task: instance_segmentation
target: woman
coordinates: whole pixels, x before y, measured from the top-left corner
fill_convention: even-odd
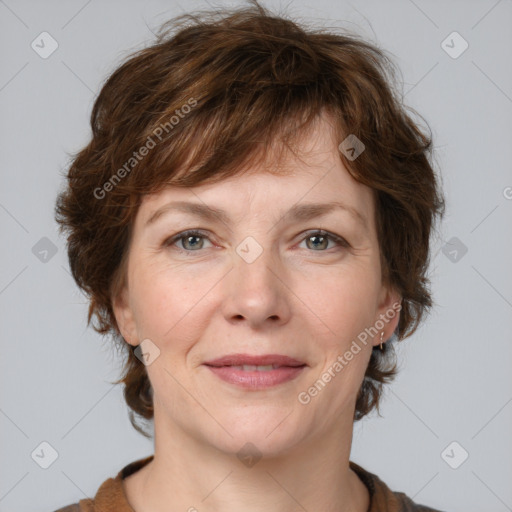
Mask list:
[[[250,9],[179,17],[161,32],[158,42],[130,57],[105,83],[92,112],[92,140],[74,159],[68,173],[68,185],[58,198],[56,212],[62,230],[67,233],[70,265],[76,282],[90,297],[89,322],[95,316],[97,332],[113,335],[127,355],[122,381],[134,428],[147,435],[137,419],[154,420],[155,454],[123,468],[116,477],[105,481],[94,497],[60,510],[157,512],[196,511],[433,511],[392,490],[376,476],[349,460],[354,422],[378,407],[383,385],[396,375],[392,344],[411,336],[432,304],[426,277],[430,236],[436,216],[442,216],[444,201],[428,157],[432,140],[421,132],[400,104],[392,88],[393,66],[382,51],[354,36],[307,30],[291,21],[273,16],[254,1]]]

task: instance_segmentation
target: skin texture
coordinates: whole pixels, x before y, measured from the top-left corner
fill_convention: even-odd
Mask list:
[[[349,468],[355,401],[374,345],[380,344],[380,334],[369,340],[345,367],[306,406],[298,401],[298,394],[306,390],[346,352],[360,333],[372,325],[401,298],[382,283],[372,190],[354,180],[340,161],[338,143],[326,114],[302,140],[300,160],[290,152],[281,164],[284,175],[272,176],[262,166],[215,184],[188,188],[169,187],[160,193],[145,197],[137,214],[128,258],[127,285],[113,303],[117,321],[125,340],[134,346],[149,338],[161,353],[147,368],[154,394],[155,460],[123,482],[129,502],[137,512],[187,510],[231,512],[236,510],[294,512],[302,507],[309,511],[366,511],[370,502],[366,487]],[[245,390],[221,380],[202,363],[232,353],[289,355],[308,364],[296,379],[264,390]],[[338,200],[358,210],[367,220],[367,229],[342,209],[310,220],[289,220],[283,215],[297,203],[325,203]],[[177,212],[163,214],[153,223],[143,226],[155,210],[178,199],[224,209],[231,219],[228,224]],[[236,251],[246,237],[253,237],[263,251],[250,265]],[[249,441],[263,457],[250,468],[237,459],[237,453]],[[188,229],[200,229],[205,236],[164,244],[165,240]],[[350,246],[344,247],[329,239],[311,238],[319,228],[344,238]],[[398,324],[398,313],[383,328],[385,342]]]

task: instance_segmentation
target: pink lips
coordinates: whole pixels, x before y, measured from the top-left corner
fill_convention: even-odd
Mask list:
[[[258,356],[253,356],[245,354],[233,354],[209,361],[204,363],[213,373],[223,380],[230,383],[246,389],[262,389],[280,384],[291,380],[300,374],[307,365],[301,361],[283,355],[273,354]],[[266,367],[258,369],[257,366]]]

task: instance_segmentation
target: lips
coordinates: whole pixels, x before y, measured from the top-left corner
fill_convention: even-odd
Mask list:
[[[257,366],[267,367],[271,366],[275,369],[281,367],[296,367],[305,366],[306,363],[284,355],[274,354],[269,354],[260,356],[244,354],[233,354],[205,362],[205,365],[214,367],[231,366],[241,367],[246,366],[250,367]]]
[[[303,372],[307,364],[299,360],[287,356],[275,354],[270,354],[258,356],[253,356],[245,354],[233,354],[205,362],[204,365],[215,375],[222,380],[245,390],[261,390],[283,384],[296,378]]]

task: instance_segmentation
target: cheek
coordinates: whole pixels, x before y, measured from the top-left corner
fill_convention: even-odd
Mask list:
[[[197,329],[200,325],[202,316],[201,311],[208,303],[208,292],[212,287],[215,280],[209,278],[204,272],[200,275],[195,275],[190,272],[183,272],[178,268],[171,268],[139,265],[138,269],[144,269],[133,275],[133,287],[132,291],[135,302],[133,306],[136,324],[139,335],[153,340],[158,346],[163,345],[171,338],[176,345],[178,339],[187,338],[191,335],[188,331]]]
[[[370,267],[358,268],[353,266],[335,271],[331,269],[323,275],[316,275],[315,279],[303,280],[297,290],[297,296],[302,299],[308,310],[308,317],[317,321],[320,332],[325,333],[326,339],[332,339],[335,346],[349,342],[360,332],[374,321],[375,307],[378,291],[377,282],[378,278]]]

